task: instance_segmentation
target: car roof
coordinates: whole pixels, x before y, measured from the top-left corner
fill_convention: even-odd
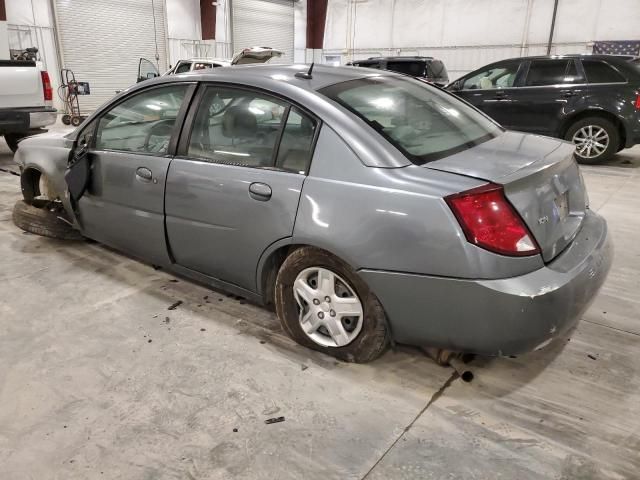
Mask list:
[[[498,63],[506,61],[531,60],[552,59],[560,59],[571,58],[588,59],[592,58],[606,60],[616,60],[622,62],[626,62],[638,57],[630,55],[621,55],[599,54],[582,53],[578,54],[547,55],[515,57],[494,62],[492,63]]]
[[[353,63],[379,60],[383,60],[390,61],[388,60],[397,61],[419,61],[434,60],[438,60],[434,57],[428,56],[381,56],[379,57],[370,57],[366,59],[354,60],[353,59]]]
[[[202,57],[197,57],[196,58],[180,59],[179,61],[203,62],[221,62],[230,63],[229,59],[218,58]]]
[[[268,79],[286,83],[309,90],[318,90],[337,83],[368,77],[383,76],[398,76],[395,72],[364,69],[356,67],[342,66],[314,65],[311,78],[301,78],[295,74],[308,72],[310,65],[299,64],[295,65],[265,64],[250,64],[226,67],[222,67],[212,70],[200,70],[173,76],[174,80],[178,78],[186,80],[208,81],[217,80],[225,80],[242,83],[243,79]],[[163,81],[154,79],[149,82]],[[162,80],[167,77],[158,77]]]

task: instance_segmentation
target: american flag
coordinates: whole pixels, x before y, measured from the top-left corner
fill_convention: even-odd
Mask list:
[[[593,54],[598,54],[632,55],[636,56],[640,55],[640,41],[635,40],[633,41],[598,41],[593,44]]]

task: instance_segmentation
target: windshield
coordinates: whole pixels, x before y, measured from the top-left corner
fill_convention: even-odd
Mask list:
[[[503,130],[484,115],[447,93],[409,78],[379,76],[360,79],[339,83],[323,89],[319,91],[361,118],[388,140],[415,164],[422,164],[442,158],[457,152],[471,148],[500,134]]]

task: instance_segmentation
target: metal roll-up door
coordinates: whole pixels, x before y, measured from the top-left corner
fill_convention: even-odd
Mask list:
[[[65,67],[74,71],[77,81],[85,81],[90,83],[91,94],[79,97],[82,114],[89,113],[114,96],[116,91],[124,89],[136,83],[139,58],[144,57],[155,63],[161,73],[167,70],[166,37],[166,22],[163,0],[55,0],[57,14],[58,32],[61,42]],[[159,58],[156,64],[156,52]]]
[[[273,59],[270,63],[293,63],[294,47],[294,13],[293,0],[232,0],[231,6],[232,12],[233,42],[234,54],[244,48],[257,46],[264,47],[271,47],[284,53],[282,57]]]

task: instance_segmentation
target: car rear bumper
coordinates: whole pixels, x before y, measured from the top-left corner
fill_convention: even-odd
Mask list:
[[[17,109],[0,109],[0,134],[9,133],[26,133],[32,130],[41,128],[55,123],[56,119],[56,110],[52,108],[19,108]]]
[[[613,259],[613,247],[609,238],[605,219],[592,212],[588,212],[578,235],[565,251],[544,267],[528,274],[516,277],[496,280],[470,280],[381,271],[361,270],[360,274],[380,300],[389,319],[393,337],[399,343],[429,346],[485,355],[508,355],[524,353],[543,347],[556,337],[564,334],[574,326],[588,307],[605,280]]]

